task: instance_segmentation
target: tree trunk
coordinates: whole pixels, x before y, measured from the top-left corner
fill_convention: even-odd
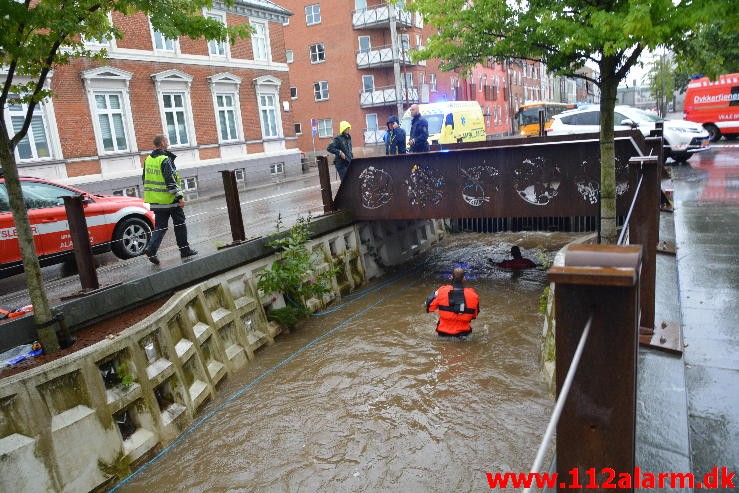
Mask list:
[[[38,328],[38,337],[46,354],[59,351],[59,343],[56,335],[55,324],[50,324],[52,317],[46,293],[43,284],[42,276],[31,227],[25,205],[23,200],[18,171],[14,153],[10,147],[10,140],[4,130],[0,135],[0,159],[4,173],[4,177],[23,263],[29,294],[34,310],[34,314],[36,325],[43,328]]]
[[[614,133],[614,110],[616,102],[618,81],[615,76],[616,70],[616,60],[611,57],[604,57],[601,63],[601,75],[602,79],[600,109],[600,160],[601,164],[600,177],[600,243],[613,244],[617,242],[616,210],[615,156]]]

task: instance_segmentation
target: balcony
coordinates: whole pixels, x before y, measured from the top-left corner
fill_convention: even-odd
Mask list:
[[[364,141],[365,145],[375,145],[384,144],[383,138],[386,131],[385,130],[374,128],[376,129],[364,129]]]
[[[392,46],[383,46],[385,47],[374,48],[368,51],[364,50],[357,51],[356,56],[356,60],[358,69],[380,68],[392,67],[393,63]],[[409,51],[399,47],[398,48],[400,63],[407,65],[426,65],[425,61],[412,62]]]
[[[354,29],[369,29],[383,27],[389,28],[389,7],[386,2],[373,6],[369,6],[365,9],[355,10],[352,14],[352,24]],[[402,26],[411,27],[413,17],[412,12],[395,9],[398,26]]]
[[[364,91],[360,92],[360,107],[363,108],[387,106],[396,104],[399,102],[411,104],[419,102],[419,92],[418,87],[414,86],[408,88],[402,87],[400,93],[399,99],[394,86],[378,87],[371,91]]]

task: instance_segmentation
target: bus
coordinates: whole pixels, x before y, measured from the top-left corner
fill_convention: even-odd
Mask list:
[[[551,117],[566,110],[575,108],[576,106],[571,104],[554,102],[529,102],[519,107],[516,116],[520,136],[539,136],[539,110],[543,108],[544,112],[545,130],[551,125]]]

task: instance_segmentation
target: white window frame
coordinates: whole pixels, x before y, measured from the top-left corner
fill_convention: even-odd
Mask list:
[[[282,121],[280,107],[280,96],[279,92],[282,81],[274,76],[262,76],[254,79],[257,106],[260,122],[260,127],[263,140],[273,140],[285,138],[282,126]],[[265,131],[266,127],[263,117],[263,109],[268,108],[262,105],[264,96],[271,98],[273,102],[272,108],[274,112],[275,135],[267,135]]]
[[[333,138],[333,132],[332,119],[328,119],[321,119],[317,120],[318,138]]]
[[[109,39],[104,40],[94,39],[88,39],[83,36],[81,38],[83,43],[86,48],[92,51],[98,51],[104,48],[109,52],[116,48],[116,40],[114,36]],[[108,12],[107,17],[108,17],[108,21],[112,26],[112,12]]]
[[[286,63],[290,64],[294,62],[294,54],[293,50],[286,50]]]
[[[214,93],[214,97],[216,101],[217,124],[218,130],[219,142],[230,142],[240,140],[239,133],[239,126],[237,122],[237,114],[238,114],[236,102],[237,93]],[[224,138],[224,131],[227,135]]]
[[[270,174],[273,175],[280,174],[284,174],[285,172],[284,166],[284,162],[278,162],[274,163],[270,163]]]
[[[367,53],[371,51],[372,50],[371,37],[367,35],[363,35],[358,37],[358,40],[359,52],[363,53]],[[363,40],[366,40],[366,48],[362,46],[363,44]]]
[[[325,101],[329,99],[329,94],[328,81],[318,81],[314,83],[314,101]],[[317,95],[320,95],[321,97],[317,99]],[[325,97],[323,97],[324,91],[325,89]],[[316,87],[318,84],[318,88]]]
[[[53,102],[50,97],[35,106],[32,118],[32,122],[25,137],[19,143],[14,150],[16,162],[46,161],[55,159],[61,156],[61,149],[58,134],[56,131],[55,118],[53,110]],[[15,136],[16,132],[12,122],[12,116],[25,118],[28,108],[28,104],[24,103],[6,104],[5,121],[10,139]],[[38,149],[33,132],[33,119],[41,117],[41,123],[49,154],[49,156],[43,157],[38,157]],[[31,150],[31,158],[21,158],[19,149],[20,143],[28,143]],[[47,90],[51,83],[48,76],[44,85]],[[10,106],[19,106],[21,110],[15,111]]]
[[[298,135],[302,135],[302,123],[296,122],[295,121],[294,126],[295,134]]]
[[[250,20],[250,24],[254,31],[251,35],[253,55],[254,61],[265,62],[271,62],[272,59],[268,23],[261,20],[254,20]],[[264,53],[262,54],[258,43],[263,43],[263,49]],[[261,26],[263,33],[259,33],[259,26]]]
[[[163,132],[161,132],[169,138],[170,147],[195,147],[197,144],[196,137],[190,92],[193,76],[178,70],[171,69],[151,75],[154,81],[158,101]],[[171,139],[168,128],[164,103],[164,95],[174,96],[181,95],[183,104],[182,111],[184,119],[185,130],[188,141],[187,143],[179,142],[179,134],[176,140]]]
[[[223,72],[207,78],[210,85],[219,143],[227,143],[244,140],[243,122],[241,116],[241,107],[239,95],[242,79],[234,74],[227,72]],[[218,96],[231,96],[233,103],[233,107],[236,137],[232,139],[223,140],[222,136],[222,126],[220,116],[221,110],[218,104]]]
[[[209,56],[215,58],[230,58],[230,44],[226,41],[209,40],[207,43]],[[218,20],[225,26],[227,26],[225,13],[211,11],[207,11],[204,15],[208,18]]]
[[[278,125],[279,104],[276,94],[262,93],[258,95],[258,109],[259,113],[263,139],[272,139],[281,137]],[[271,102],[271,104],[267,104],[265,103]]]
[[[317,4],[312,4],[305,7],[306,25],[310,26],[322,23],[321,22],[320,3],[315,3]]]
[[[121,96],[122,113],[124,117],[124,131],[127,142],[127,150],[122,152],[138,152],[131,108],[129,86],[133,74],[114,67],[103,66],[85,71],[80,74],[85,86],[88,98],[88,102],[96,143],[98,155],[106,155],[117,154],[122,151],[106,151],[103,144],[102,131],[97,114],[95,94],[116,93]]]
[[[311,64],[325,63],[326,59],[325,46],[323,42],[309,45],[309,52]],[[315,61],[314,58],[314,47],[316,47],[315,54]],[[318,58],[322,55],[323,58],[321,59]]]
[[[365,93],[371,93],[375,91],[375,88],[374,75],[363,75],[362,78],[362,92]],[[370,84],[368,85],[368,80]]]
[[[429,83],[431,92],[436,92],[437,90],[437,85],[436,74],[432,72],[429,76],[430,78]]]
[[[154,28],[153,24],[149,21],[150,32],[152,41],[152,47],[153,51],[159,54],[175,54],[179,53],[179,39],[171,39],[167,38],[161,33]],[[157,37],[160,38],[164,46],[159,48],[157,45]],[[172,45],[171,48],[167,48],[165,44],[169,41]]]
[[[292,100],[294,100],[298,99],[298,90],[297,86],[291,86],[290,89],[290,95]]]
[[[94,94],[96,104],[94,117],[101,129],[101,137],[103,145],[103,149],[105,153],[112,153],[127,152],[131,149],[129,139],[126,133],[126,117],[123,105],[123,94],[118,91],[99,91]],[[105,149],[105,138],[102,134],[102,128],[101,121],[105,115],[110,134],[112,149]],[[116,129],[114,116],[119,114],[120,118],[122,135],[117,134]],[[110,103],[115,99],[120,107],[114,109]],[[101,108],[97,105],[101,98],[105,103],[105,108]],[[125,145],[119,148],[118,141],[121,136]]]
[[[370,113],[365,115],[365,121],[367,130],[370,131],[374,130],[375,131],[379,129],[379,119],[377,114],[375,113]],[[374,120],[374,126],[371,125],[370,120]]]

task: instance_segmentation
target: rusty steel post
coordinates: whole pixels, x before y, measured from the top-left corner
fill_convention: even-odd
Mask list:
[[[635,464],[636,374],[638,341],[639,275],[641,260],[641,247],[637,245],[622,246],[610,245],[574,245],[569,248],[565,258],[565,266],[552,267],[549,271],[549,279],[555,284],[556,344],[556,382],[558,395],[561,389],[584,327],[591,314],[593,318],[590,333],[557,427],[556,465],[559,476],[565,483],[577,474],[582,485],[590,480],[588,469],[595,468],[594,482],[602,485],[607,478],[603,474],[604,467],[612,469],[617,473],[633,472]]]
[[[221,171],[229,219],[233,242],[236,243],[244,242],[246,239],[242,214],[236,178],[234,169]]]
[[[76,196],[64,196],[63,199],[70,231],[70,235],[73,243],[75,260],[79,275],[81,285],[83,291],[99,289],[99,285],[90,244],[90,239],[83,207],[83,197],[79,195]]]
[[[631,158],[630,162],[640,166],[643,179],[639,195],[636,200],[629,226],[629,243],[642,245],[644,258],[640,278],[640,327],[653,329],[655,324],[655,306],[656,264],[657,244],[659,240],[659,218],[660,210],[661,172],[662,166],[660,155]]]
[[[330,213],[335,211],[331,186],[330,173],[329,171],[328,160],[326,156],[318,156],[317,159],[322,198],[324,209],[324,213]]]

